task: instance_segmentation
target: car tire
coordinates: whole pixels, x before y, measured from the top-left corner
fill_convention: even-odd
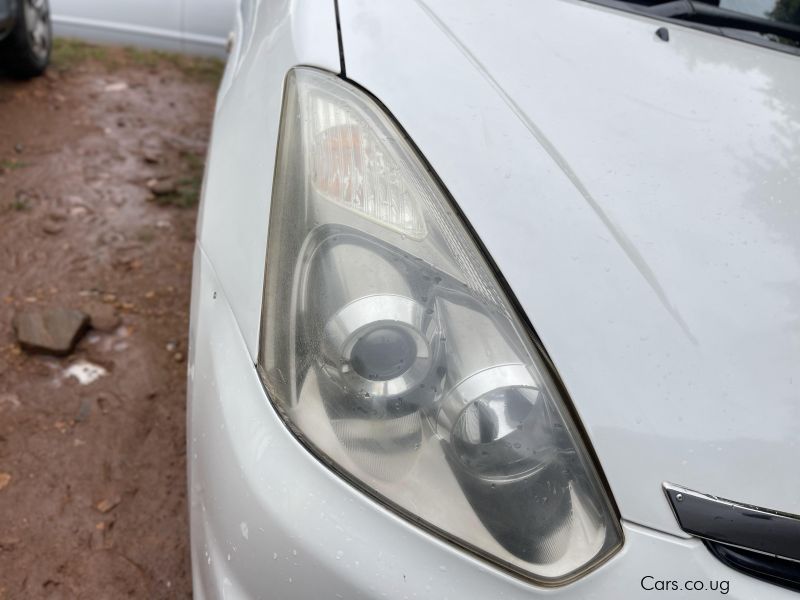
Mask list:
[[[31,78],[42,74],[48,65],[52,48],[52,28],[50,16],[49,0],[18,0],[16,19],[14,26],[7,36],[0,44],[0,66],[13,76],[20,78]]]

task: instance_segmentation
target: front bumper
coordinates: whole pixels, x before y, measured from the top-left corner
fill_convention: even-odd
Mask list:
[[[223,290],[206,255],[198,245],[195,253],[188,393],[188,441],[192,562],[196,598],[277,598],[281,599],[374,598],[528,599],[542,597],[563,599],[650,598],[663,587],[668,598],[697,598],[723,596],[734,598],[798,598],[794,593],[735,572],[715,560],[697,539],[681,539],[624,521],[625,543],[623,549],[604,565],[574,583],[558,588],[541,588],[522,581],[412,525],[345,482],[316,459],[290,433],[268,401]]]

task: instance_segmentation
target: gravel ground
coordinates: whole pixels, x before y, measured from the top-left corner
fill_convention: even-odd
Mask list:
[[[97,48],[62,41],[48,76],[25,83],[0,78],[0,598],[177,598],[191,596],[185,477],[185,355],[196,206],[220,63],[131,50]],[[103,330],[89,329],[70,356],[58,358],[21,351],[11,324],[15,313],[51,307],[67,307],[103,315]],[[82,383],[67,370],[85,360],[106,373],[89,383]]]

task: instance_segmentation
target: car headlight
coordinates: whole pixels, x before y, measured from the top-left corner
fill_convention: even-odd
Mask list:
[[[308,68],[296,68],[287,76],[270,220],[259,370],[271,400],[298,438],[337,471],[402,514],[469,549],[539,583],[560,585],[609,557],[621,544],[621,530],[610,500],[546,363],[449,199],[394,122],[366,94],[333,75]]]

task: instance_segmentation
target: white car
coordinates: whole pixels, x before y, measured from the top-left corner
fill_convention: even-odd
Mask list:
[[[148,47],[155,49],[225,57],[229,37],[234,25],[237,0],[51,0],[55,33],[60,36],[82,39],[92,42]]]
[[[800,36],[799,5],[788,0],[699,2],[547,0],[320,0],[277,4],[243,0],[216,112],[195,251],[189,375],[189,461],[194,592],[197,598],[448,598],[452,599],[795,598],[800,586]]]

